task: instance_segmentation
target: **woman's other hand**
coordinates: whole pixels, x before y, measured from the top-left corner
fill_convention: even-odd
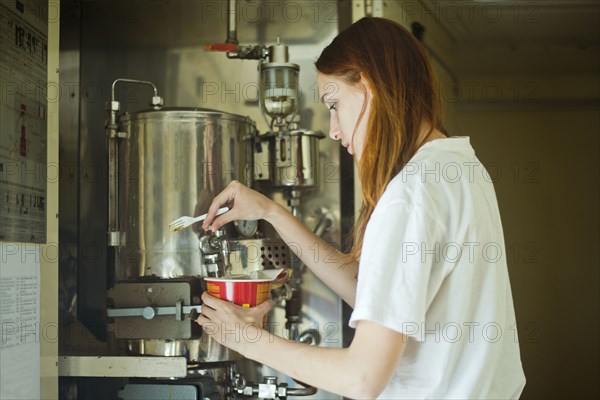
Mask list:
[[[203,303],[201,315],[197,318],[196,322],[202,326],[204,333],[210,335],[218,342],[238,352],[243,355],[245,347],[249,344],[255,343],[259,340],[261,335],[268,335],[269,333],[262,328],[264,317],[272,308],[273,302],[270,300],[251,308],[245,308],[227,301],[216,298],[204,291],[202,298]]]
[[[209,208],[207,217],[202,224],[202,228],[206,230],[210,229],[215,231],[229,222],[236,220],[252,220],[267,219],[268,214],[275,204],[272,200],[237,181],[232,181],[225,189],[214,198]],[[231,210],[215,218],[216,211],[223,206],[227,206]]]

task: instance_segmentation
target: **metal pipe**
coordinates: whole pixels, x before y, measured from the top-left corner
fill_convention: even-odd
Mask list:
[[[289,193],[288,204],[290,207],[291,212],[294,217],[300,220],[302,220],[302,216],[300,211],[301,199],[301,191],[297,189],[292,188]]]
[[[287,395],[290,396],[310,396],[316,394],[319,390],[315,387],[309,386],[303,383],[296,380],[294,380],[294,381],[305,387],[288,388],[287,391]]]
[[[158,95],[157,87],[151,82],[149,81],[136,80],[132,79],[120,78],[115,80],[112,84],[111,91],[111,100],[115,102],[115,88],[117,83],[121,82],[132,83],[148,85],[152,87],[154,92],[154,96],[157,97]]]
[[[227,17],[227,38],[226,43],[240,44],[237,38],[237,27],[236,25],[237,21],[236,4],[236,0],[228,0]]]
[[[118,224],[118,160],[117,127],[116,114],[119,108],[119,103],[115,101],[113,95],[113,100],[108,104],[107,108],[109,112],[109,120],[107,121],[106,130],[108,142],[107,144],[108,162],[108,246],[118,246],[120,243],[120,236]]]
[[[328,231],[332,228],[334,222],[333,217],[329,211],[325,211],[317,223],[313,231],[317,236],[322,237],[323,234]]]
[[[372,17],[373,15],[373,0],[365,0],[364,3],[365,16]]]
[[[120,109],[120,104],[116,99],[115,91],[117,83],[131,83],[151,86],[153,90],[153,95],[150,105],[156,109],[160,108],[163,102],[162,98],[158,96],[158,91],[156,86],[152,82],[146,81],[123,78],[118,78],[111,84],[111,101],[106,103],[106,109],[109,115],[105,128],[107,136],[108,174],[108,246],[119,246],[123,244],[119,225],[119,211],[118,206],[119,166],[118,162],[119,150],[119,146],[118,139],[126,137],[118,130],[117,113]]]

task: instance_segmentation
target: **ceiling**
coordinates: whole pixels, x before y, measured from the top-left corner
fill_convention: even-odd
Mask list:
[[[516,75],[545,74],[597,74],[600,69],[600,0],[386,0],[382,2],[387,10],[384,15],[400,16],[405,22],[420,21],[426,28],[424,43],[430,44],[455,76],[511,74]],[[226,34],[226,2],[208,2],[196,0],[117,1],[66,0],[62,3],[65,24],[72,22],[67,18],[72,14],[83,21],[84,43],[88,46],[104,43],[108,37],[114,46],[159,46],[170,47],[174,43],[200,47],[205,43],[224,41]],[[238,36],[243,43],[272,43],[279,34],[288,44],[296,46],[321,41],[324,33],[319,30],[326,24],[303,24],[302,29],[281,19],[281,12],[289,4],[300,4],[303,8],[303,17],[313,20],[317,18],[336,17],[330,11],[331,2],[320,2],[320,14],[315,14],[313,2],[295,2],[288,0],[280,1],[273,20],[268,19],[268,13],[264,12],[262,18],[256,21],[244,12],[244,7],[251,5],[265,8],[270,3],[265,0],[240,1],[241,17],[238,26]],[[175,26],[165,30],[165,21],[179,21]]]
[[[600,1],[558,0],[502,0],[488,1],[419,0],[419,5],[427,12],[421,19],[426,27],[434,22],[444,32],[452,46],[452,55],[447,63],[460,74],[529,74],[533,73],[552,74],[568,72],[578,74],[597,74],[600,69]]]
[[[583,46],[596,45],[600,42],[600,1],[554,0],[517,1],[513,0],[481,1],[421,0],[423,7],[432,12],[436,19],[457,42],[466,43],[501,43],[515,46],[528,45],[546,45],[550,44]]]

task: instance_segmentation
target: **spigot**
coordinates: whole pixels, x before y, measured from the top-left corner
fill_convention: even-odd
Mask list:
[[[206,268],[206,276],[211,277],[221,277],[222,275],[220,271],[218,262],[219,254],[208,254],[204,256],[203,261]]]
[[[206,232],[199,237],[199,247],[203,258],[203,262],[207,275],[213,277],[227,276],[231,274],[232,266],[230,260],[230,245],[224,229],[219,229],[214,232],[210,231]]]

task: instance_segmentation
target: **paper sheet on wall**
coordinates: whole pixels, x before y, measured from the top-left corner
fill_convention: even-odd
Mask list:
[[[48,180],[57,179],[57,166],[47,164],[47,110],[49,91],[56,88],[48,87],[47,76],[48,49],[47,44],[47,4],[41,1],[22,0],[14,2],[0,1],[0,118],[0,241],[44,243],[46,235],[46,185]]]
[[[40,326],[40,300],[39,296],[40,288],[40,262],[41,248],[39,244],[19,243],[0,243],[0,395],[0,399],[40,399],[40,343],[42,330]]]

